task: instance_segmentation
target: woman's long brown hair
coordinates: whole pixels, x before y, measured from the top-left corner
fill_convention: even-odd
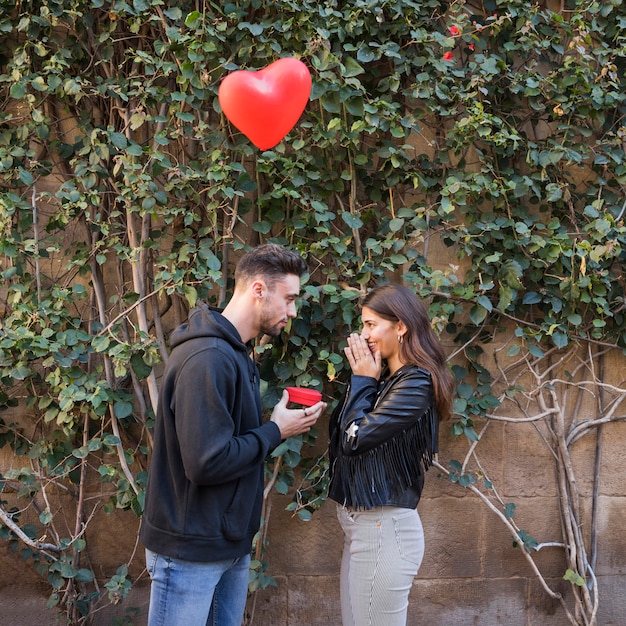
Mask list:
[[[446,357],[440,342],[432,327],[426,308],[414,292],[406,286],[394,283],[389,283],[373,288],[362,300],[362,306],[369,308],[382,318],[392,322],[402,321],[407,329],[400,347],[400,357],[403,363],[419,365],[430,373],[433,381],[436,408],[440,419],[450,417],[455,385],[454,379],[447,366]]]

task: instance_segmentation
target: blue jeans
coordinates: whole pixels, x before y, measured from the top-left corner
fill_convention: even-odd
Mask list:
[[[250,555],[236,559],[208,563],[194,562],[171,558],[146,550],[146,562],[151,584],[148,626],[241,626],[245,609],[249,576]]]

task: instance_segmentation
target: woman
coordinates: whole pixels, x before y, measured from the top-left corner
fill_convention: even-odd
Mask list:
[[[338,517],[345,535],[340,588],[343,626],[406,626],[410,586],[421,564],[424,551],[423,528],[416,509],[424,482],[424,474],[438,449],[438,420],[449,416],[455,382],[447,368],[444,352],[432,328],[426,309],[410,289],[399,284],[386,284],[369,291],[362,303],[362,333],[352,333],[344,350],[353,374],[344,397],[331,417],[329,451],[331,466],[329,497],[338,502]]]

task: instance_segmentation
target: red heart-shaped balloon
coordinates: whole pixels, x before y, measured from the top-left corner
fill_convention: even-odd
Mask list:
[[[297,123],[309,99],[312,84],[310,72],[303,62],[295,58],[288,57],[277,60],[259,71],[239,70],[226,76],[222,81],[218,90],[218,99],[223,112],[233,125],[249,138],[252,143],[262,150],[268,149],[278,144]]]

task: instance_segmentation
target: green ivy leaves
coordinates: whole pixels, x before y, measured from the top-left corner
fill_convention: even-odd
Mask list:
[[[623,263],[625,239],[623,185],[626,179],[622,119],[624,100],[622,34],[625,8],[619,2],[567,2],[567,16],[521,0],[483,2],[481,10],[440,0],[324,3],[307,0],[263,4],[255,0],[198,6],[185,0],[170,8],[155,0],[36,1],[0,9],[0,86],[6,105],[0,113],[0,237],[3,318],[0,333],[0,407],[11,407],[24,397],[38,430],[30,442],[18,425],[3,426],[0,440],[38,463],[42,472],[77,485],[77,466],[94,460],[97,478],[114,489],[106,506],[142,511],[142,456],[148,449],[154,374],[166,352],[165,327],[201,299],[220,306],[229,291],[232,260],[244,246],[272,240],[302,251],[312,271],[290,334],[257,347],[268,408],[288,382],[324,390],[332,406],[348,375],[341,353],[346,334],[359,328],[359,295],[382,280],[403,279],[427,301],[436,330],[463,347],[465,362],[454,367],[458,385],[453,433],[476,442],[479,420],[498,406],[480,347],[507,332],[507,355],[535,358],[578,342],[603,342],[626,348]],[[258,68],[285,54],[299,57],[312,69],[311,99],[299,123],[277,147],[260,154],[222,115],[215,93],[226,72]],[[280,494],[293,491],[301,467],[309,477],[293,510],[307,520],[325,495],[325,467],[307,460],[309,438],[286,443],[278,453],[283,467],[275,483]],[[108,590],[117,599],[128,589],[128,573],[120,569]],[[62,568],[54,574],[55,585],[78,579],[76,572]],[[28,498],[34,477],[16,474]],[[257,585],[270,580],[259,560]],[[39,521],[44,527],[52,523],[47,512]],[[456,476],[469,485],[469,473]]]

